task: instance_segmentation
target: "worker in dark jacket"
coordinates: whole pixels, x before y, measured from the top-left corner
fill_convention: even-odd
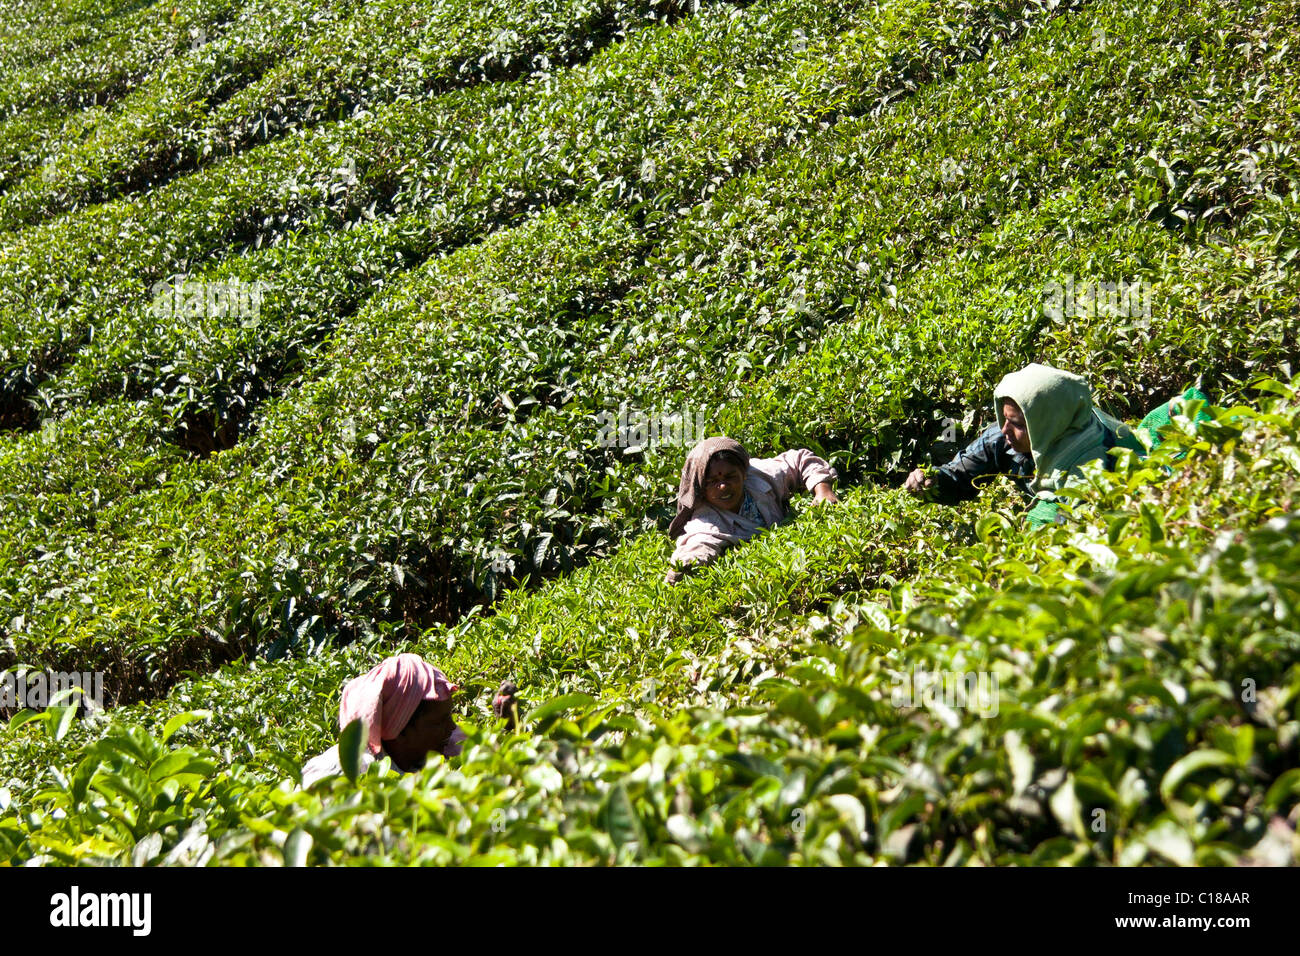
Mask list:
[[[1003,378],[995,390],[994,399],[999,422],[990,426],[958,456],[931,476],[918,468],[907,477],[903,488],[918,497],[951,505],[975,498],[982,485],[1001,474],[1010,475],[1027,499],[1052,503],[1057,502],[1056,492],[1079,477],[1081,465],[1093,460],[1107,460],[1108,450],[1118,444],[1140,451],[1142,447],[1126,425],[1092,405],[1091,390],[1081,377],[1043,365],[1032,364]]]

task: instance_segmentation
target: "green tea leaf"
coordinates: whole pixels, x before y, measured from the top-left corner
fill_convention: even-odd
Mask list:
[[[603,807],[603,820],[604,828],[617,847],[633,843],[639,851],[646,846],[644,828],[624,787],[621,783],[612,787]]]
[[[535,723],[553,716],[575,710],[595,706],[597,702],[595,698],[583,693],[571,693],[550,699],[531,711],[526,718],[529,723]]]
[[[349,780],[354,781],[360,776],[362,767],[362,755],[366,747],[366,729],[363,721],[359,717],[346,725],[340,732],[338,750],[341,768]]]
[[[165,743],[182,727],[196,720],[210,720],[213,712],[209,710],[195,710],[179,713],[168,719],[164,726],[161,739]]]
[[[1161,797],[1167,804],[1171,801],[1179,786],[1186,778],[1197,772],[1208,768],[1232,766],[1237,762],[1234,756],[1217,750],[1200,750],[1186,755],[1174,763],[1163,776],[1160,786]]]
[[[301,867],[306,865],[314,841],[311,834],[299,827],[292,830],[285,840],[283,851],[284,865],[288,867]]]

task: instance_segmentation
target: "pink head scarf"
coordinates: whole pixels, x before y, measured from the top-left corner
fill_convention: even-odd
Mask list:
[[[382,740],[396,738],[405,727],[422,700],[447,700],[458,687],[449,682],[444,674],[415,654],[403,654],[388,657],[366,674],[350,681],[343,688],[339,712],[340,730],[357,718],[362,719],[368,728],[368,748],[372,754],[378,754],[382,748]]]

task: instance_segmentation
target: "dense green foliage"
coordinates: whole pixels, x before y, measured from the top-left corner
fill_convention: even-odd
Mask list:
[[[51,591],[50,567],[15,568],[14,593],[28,632],[47,635],[52,613],[68,654],[124,659],[116,685],[127,699],[200,654],[211,659],[289,639],[367,632],[374,618],[414,626],[497,591],[492,564],[519,576],[562,570],[606,546],[612,526],[625,528],[653,502],[643,477],[607,471],[619,457],[593,449],[595,408],[627,398],[648,404],[709,369],[722,354],[792,350],[824,321],[815,311],[790,307],[797,270],[776,278],[789,246],[771,248],[767,272],[781,321],[735,327],[740,343],[725,334],[705,343],[691,336],[674,352],[676,383],[653,366],[638,374],[639,356],[678,321],[661,307],[665,296],[700,293],[678,274],[679,240],[701,246],[717,233],[689,216],[639,231],[631,247],[620,235],[621,208],[640,197],[596,171],[586,181],[598,194],[430,262],[335,329],[302,387],[289,390],[252,422],[256,434],[230,454],[178,468],[146,448],[132,456],[168,478],[160,489],[143,473],[141,493],[96,506],[93,530],[82,516],[56,529],[65,558],[54,572],[96,598],[72,608]],[[429,234],[404,220],[351,230],[322,248],[302,239],[240,278],[277,276],[264,321],[157,329],[145,319],[149,359],[114,380],[157,377],[165,414],[178,416],[183,446],[209,451],[220,436],[185,440],[265,394],[263,345],[278,376],[319,330],[321,307],[345,307],[386,271],[393,244],[430,243]],[[603,131],[594,100],[617,95],[666,122],[708,102],[738,130],[768,117],[770,96],[756,78],[728,101],[702,98],[751,73],[740,55],[781,63],[779,40],[827,15],[803,2],[781,5],[781,18],[755,8],[698,19],[612,51],[606,59],[537,92],[538,134],[504,124],[482,128],[517,142],[521,163],[544,141],[545,124],[572,126],[572,110],[590,119],[576,130],[606,164],[642,170],[644,146]],[[846,44],[848,54],[868,47],[875,55],[827,59],[818,48],[800,49],[799,62],[817,65],[795,80],[819,90],[822,70],[866,74],[870,85],[849,87],[843,98],[870,104],[915,66],[890,50],[917,43],[916,22],[937,14],[920,4],[869,17]],[[514,324],[523,338],[506,361],[490,337],[483,358],[451,369],[439,342],[411,351],[388,329],[413,329],[439,341],[491,302],[493,325]],[[734,161],[734,143],[700,151],[692,124],[661,146],[695,168],[678,189],[654,176],[660,202],[676,206]],[[953,56],[1025,23],[977,16],[958,37]],[[98,366],[103,348],[133,350],[140,337],[109,321],[84,355]],[[590,275],[551,269],[533,277],[518,263],[549,260],[553,251],[601,264]],[[664,60],[679,62],[680,93],[658,100],[627,80],[673,90]],[[54,551],[46,526],[14,537],[14,549]],[[806,150],[784,149],[782,185],[797,187]],[[639,277],[629,273],[659,230],[670,231],[664,259],[647,258]],[[551,150],[561,176],[571,176],[576,163],[563,141]],[[343,273],[334,301],[315,284],[332,270]],[[946,57],[942,33],[924,43],[925,61]],[[447,215],[441,203],[420,216],[445,232]],[[475,385],[486,372],[487,382],[447,398],[448,377]],[[214,380],[220,389],[215,408],[195,395]],[[443,294],[413,310],[411,299],[436,286]],[[801,120],[811,124],[828,104],[822,94]],[[441,404],[464,413],[440,422],[429,413]],[[239,540],[240,558],[213,568],[213,556],[231,553]],[[784,133],[779,124],[752,131],[761,141]],[[499,182],[517,188],[518,173],[507,171]],[[607,362],[622,351],[632,369]],[[575,310],[589,331],[570,327]],[[196,351],[208,357],[174,367]],[[186,543],[160,543],[176,532]],[[768,82],[791,87],[782,73]],[[717,400],[702,390],[694,402]]]
[[[66,739],[95,740],[47,785],[5,795],[16,812],[0,831],[12,854],[64,861],[124,856],[137,862],[344,862],[362,857],[384,862],[869,862],[1233,862],[1262,837],[1267,820],[1300,800],[1295,532],[1291,515],[1300,478],[1300,406],[1293,397],[1267,414],[1232,408],[1199,432],[1174,433],[1156,458],[1103,473],[1069,525],[1023,536],[1007,514],[969,505],[957,519],[921,510],[893,491],[854,492],[840,508],[822,508],[726,557],[706,574],[674,590],[660,583],[665,548],[649,537],[538,592],[511,595],[493,616],[435,629],[413,647],[460,673],[476,702],[466,754],[411,776],[372,773],[294,790],[298,761],[331,741],[334,690],[378,649],[355,647],[326,659],[263,666],[183,685],[162,705],[132,710],[129,724],[74,728]],[[991,709],[899,706],[901,679],[919,672],[989,672],[998,685]],[[506,667],[547,702],[532,711],[527,734],[503,737],[484,716],[482,693]],[[47,758],[61,729],[57,708],[23,726],[24,761]]]
[[[0,752],[0,854],[14,862],[622,862],[1233,863],[1260,849],[1271,820],[1293,816],[1300,794],[1294,504],[1300,469],[1297,395],[1276,381],[1297,359],[1297,2],[810,2],[429,1],[321,6],[298,0],[109,8],[25,3],[33,30],[0,38],[0,639],[0,664],[107,673],[111,720],[56,708],[16,715]],[[1228,408],[1197,433],[1179,425],[1157,457],[1096,474],[1066,524],[1025,535],[1008,498],[923,510],[890,486],[985,422],[992,383],[1030,360],[1087,374],[1102,405],[1133,419],[1197,379]],[[649,411],[689,408],[758,451],[807,446],[835,460],[849,489],[841,507],[810,509],[675,589],[661,584],[669,547],[661,529],[684,449],[602,447],[598,413],[623,404]],[[294,787],[301,762],[333,742],[339,685],[397,648],[423,652],[464,686],[467,752],[422,771]],[[1143,283],[1151,312],[1049,314],[1044,290],[1062,279]],[[995,679],[995,711],[897,701],[900,678],[923,671]],[[172,287],[197,284],[262,288],[257,312],[159,310]],[[522,735],[499,733],[484,699],[509,674],[536,706]]]

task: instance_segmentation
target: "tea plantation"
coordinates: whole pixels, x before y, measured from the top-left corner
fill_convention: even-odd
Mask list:
[[[670,864],[1179,865],[1294,864],[1300,847],[1300,383],[1300,0],[736,0],[176,0],[160,3],[18,0],[0,46],[0,669],[103,672],[105,707],[0,708],[0,863],[29,864]],[[1207,422],[1177,415],[1154,453],[1091,468],[1058,524],[1030,531],[1008,484],[954,509],[920,504],[899,487],[913,466],[940,464],[993,417],[992,388],[1004,374],[1036,360],[1086,376],[1100,405],[1132,421],[1195,383],[1211,396]],[[806,446],[836,463],[841,504],[811,507],[672,588],[662,581],[673,545],[664,533],[686,448],[643,439],[611,444],[601,425],[617,409],[696,417],[762,456]],[[301,764],[337,741],[339,687],[388,654],[419,652],[455,680],[464,753],[403,776],[379,764],[301,788]],[[491,715],[491,692],[509,676],[529,703],[517,733]],[[975,678],[969,699],[924,692],[934,674]],[[1139,289],[1123,309],[1097,291]]]

